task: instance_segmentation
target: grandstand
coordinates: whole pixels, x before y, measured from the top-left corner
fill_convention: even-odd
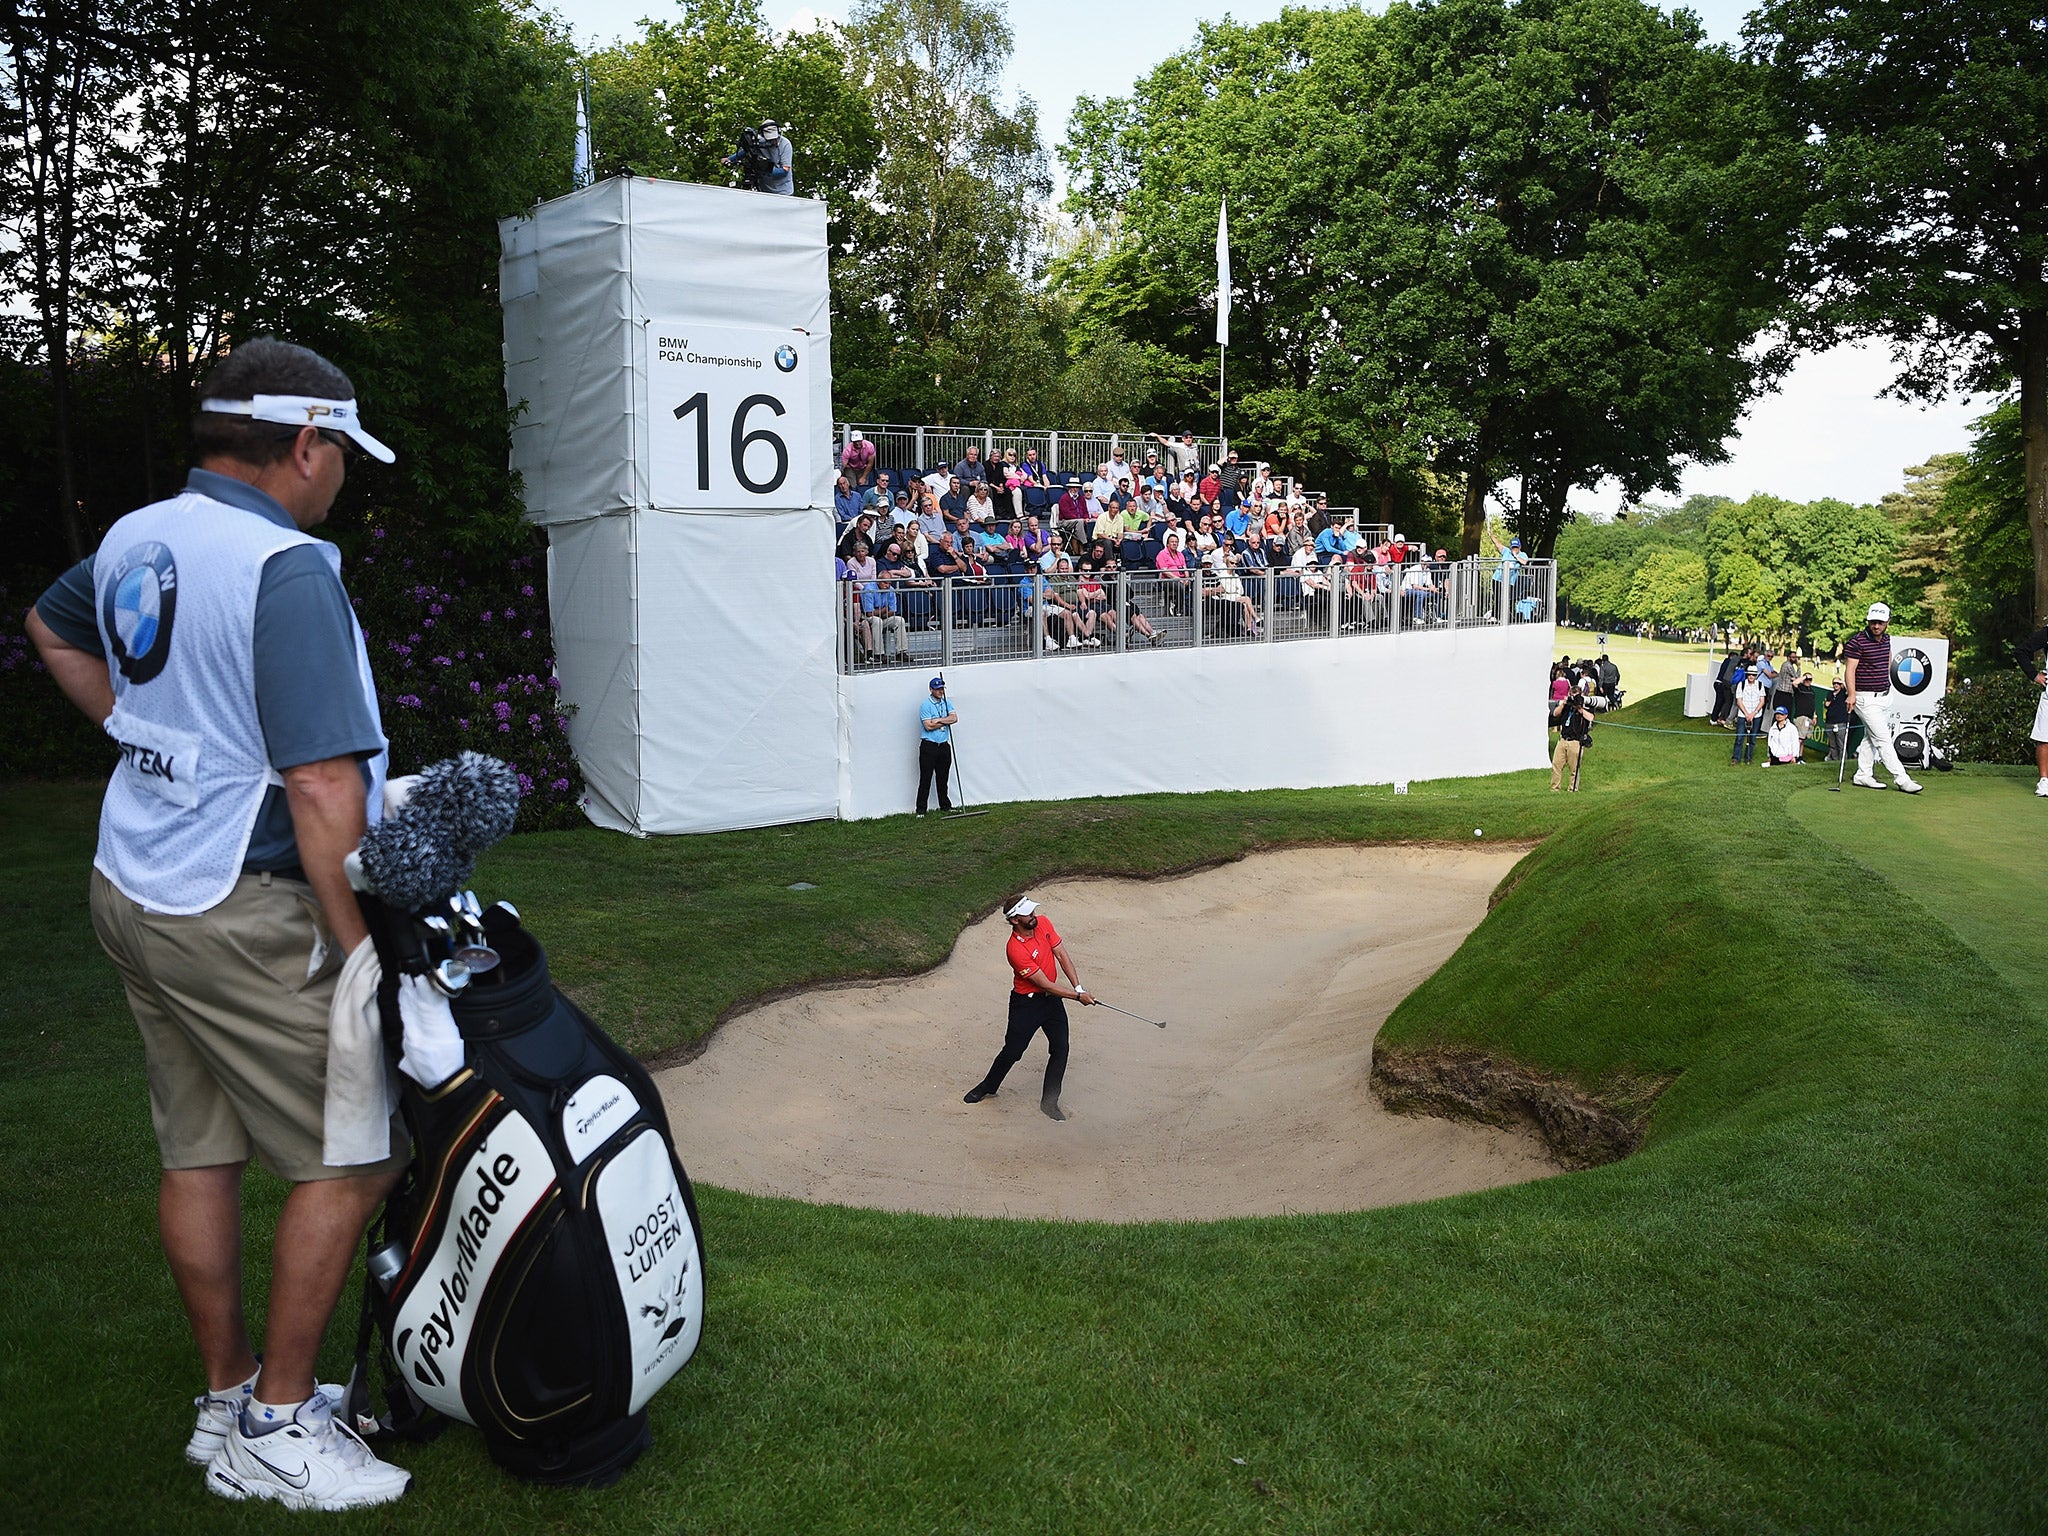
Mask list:
[[[1439,561],[1311,495],[1283,473],[1269,486],[1203,488],[1210,465],[1229,465],[1230,443],[1207,437],[1186,444],[1202,474],[1156,516],[1108,525],[1121,486],[1098,487],[1095,509],[1075,489],[1104,462],[1130,464],[1137,494],[1154,440],[1112,431],[836,423],[831,407],[831,312],[824,205],[639,177],[612,177],[502,222],[507,401],[518,413],[511,452],[530,520],[545,528],[558,677],[593,822],[637,833],[701,831],[909,811],[915,788],[917,706],[933,668],[955,668],[960,786],[977,803],[1189,790],[1379,784],[1536,768],[1548,761],[1543,695],[1552,649],[1553,572],[1546,562]],[[1027,472],[980,505],[944,507],[952,471],[1012,455]],[[876,488],[889,473],[890,503],[870,508],[835,483],[858,430],[857,462]],[[845,539],[863,515],[904,521],[895,558]]]

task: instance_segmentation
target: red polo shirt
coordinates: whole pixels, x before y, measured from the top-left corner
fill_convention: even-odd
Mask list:
[[[1028,935],[1013,930],[1006,947],[1006,957],[1014,972],[1013,991],[1021,995],[1042,992],[1043,988],[1026,979],[1031,972],[1038,972],[1056,980],[1057,974],[1054,950],[1062,941],[1048,918],[1041,915],[1035,929]]]

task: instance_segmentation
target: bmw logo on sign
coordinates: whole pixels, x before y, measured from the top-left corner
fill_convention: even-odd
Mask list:
[[[779,371],[786,373],[791,372],[797,367],[798,355],[795,348],[787,343],[777,349],[774,355],[774,362]]]
[[[1904,695],[1917,695],[1926,689],[1933,675],[1933,668],[1929,657],[1918,648],[1906,648],[1895,657],[1892,666],[1893,685]]]
[[[177,575],[174,559],[165,544],[152,541],[134,546],[120,558],[102,604],[102,626],[111,640],[115,661],[122,675],[134,684],[145,684],[161,674],[167,661],[176,609]]]

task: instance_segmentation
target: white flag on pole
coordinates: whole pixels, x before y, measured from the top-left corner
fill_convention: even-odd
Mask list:
[[[1227,347],[1229,339],[1231,304],[1231,282],[1229,245],[1227,229],[1227,197],[1219,204],[1219,218],[1216,243],[1217,279],[1217,308],[1216,339],[1219,345]]]
[[[576,132],[572,184],[574,188],[580,189],[592,185],[592,149],[587,107],[587,80],[579,85],[576,107]]]

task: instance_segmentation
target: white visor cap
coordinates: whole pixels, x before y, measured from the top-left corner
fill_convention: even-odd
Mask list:
[[[1034,901],[1027,897],[1019,900],[1005,915],[1011,918],[1019,918],[1031,916],[1038,911],[1038,904]]]
[[[250,400],[203,399],[200,403],[201,411],[248,416],[254,420],[339,432],[351,439],[368,454],[387,465],[395,461],[395,452],[361,427],[356,401],[316,397],[259,395]]]
[[[1891,616],[1889,607],[1881,602],[1871,604],[1867,613],[1867,621],[1880,621],[1889,622]]]

